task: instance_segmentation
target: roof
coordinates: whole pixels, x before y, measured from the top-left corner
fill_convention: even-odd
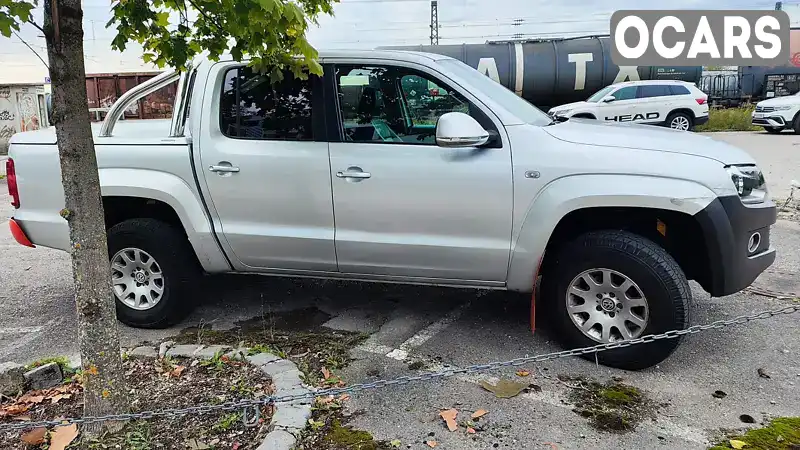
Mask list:
[[[656,79],[651,79],[649,80],[627,81],[612,84],[615,86],[633,86],[643,84],[650,84],[648,85],[657,84],[679,84],[694,85],[693,83],[681,80],[676,80],[664,79],[660,80]]]
[[[443,55],[418,51],[379,49],[369,50],[343,49],[336,49],[324,50],[319,50],[318,55],[320,60],[353,58],[364,59],[384,59],[401,61],[426,63],[431,61],[448,60],[453,58]],[[230,54],[220,55],[220,61],[232,61]],[[206,60],[199,58],[195,60],[198,64],[203,64]]]

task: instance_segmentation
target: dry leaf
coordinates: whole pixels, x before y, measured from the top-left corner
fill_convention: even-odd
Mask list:
[[[32,445],[39,445],[43,443],[45,436],[47,432],[47,429],[42,427],[43,428],[37,428],[25,433],[21,435],[21,440],[27,444]]]
[[[527,370],[526,370],[523,369],[516,372],[516,375],[520,377],[528,377],[530,374],[531,373]]]
[[[14,404],[7,406],[0,409],[0,417],[9,416],[13,416],[21,414],[25,412],[30,408],[30,404]]]
[[[84,371],[85,374],[96,375],[99,373],[97,367],[93,365],[88,368],[88,369]]]
[[[65,399],[69,399],[73,396],[70,394],[58,394],[51,397],[51,404],[53,404],[58,403],[60,400]]]
[[[448,429],[452,432],[458,430],[458,425],[456,419],[458,412],[456,409],[448,409],[439,413],[442,418],[446,422]]]
[[[480,381],[480,386],[489,391],[494,393],[497,398],[511,398],[516,396],[529,386],[527,384],[519,383],[504,379],[500,379],[495,386],[485,381]]]
[[[431,448],[435,448],[438,444],[437,442],[433,440],[428,440],[430,441],[426,441],[426,444]]]
[[[72,425],[58,427],[51,433],[49,450],[64,450],[78,435],[77,424],[70,424]]]
[[[330,372],[327,368],[323,367],[322,367],[321,371],[325,380],[329,379],[331,377],[331,373]]]
[[[341,394],[338,399],[340,401],[346,401],[350,399],[350,395],[348,394]]]
[[[474,428],[470,427],[469,426],[466,430],[467,433],[470,434],[475,434],[476,432],[476,430]]]
[[[742,441],[738,440],[733,440],[733,439],[729,441],[729,442],[732,448],[737,449],[741,449],[748,445],[748,444]]]
[[[489,412],[483,409],[479,409],[474,412],[473,413],[471,416],[472,419],[477,419],[483,416]]]
[[[182,373],[186,368],[185,366],[176,366],[170,373],[170,375],[176,378],[178,378],[180,377]]]

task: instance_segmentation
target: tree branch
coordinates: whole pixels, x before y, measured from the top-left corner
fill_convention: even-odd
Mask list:
[[[213,24],[221,31],[223,30],[223,27],[218,23],[206,14],[204,10],[197,6],[197,4],[193,1],[195,0],[188,0],[191,5],[202,15],[210,22]]]
[[[31,24],[44,34],[45,34],[45,32],[42,27],[35,22],[33,21],[28,21],[27,23]]]
[[[45,66],[48,70],[48,73],[50,69],[49,66],[45,61],[39,54],[39,53],[34,50],[17,32],[12,30],[13,34],[35,54]]]

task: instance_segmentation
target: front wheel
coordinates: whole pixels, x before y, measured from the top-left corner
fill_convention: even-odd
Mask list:
[[[688,307],[691,297],[688,281],[676,261],[661,247],[646,238],[625,231],[599,231],[584,234],[563,247],[543,278],[545,298],[553,307],[558,334],[565,346],[572,348],[588,347],[600,344],[622,342],[649,335],[684,329],[688,324]],[[631,370],[639,370],[658,364],[669,356],[679,345],[680,338],[673,338],[596,353],[599,362],[610,367]],[[586,354],[584,358],[594,360],[596,354]]]
[[[112,289],[116,304],[117,318],[127,325],[139,328],[164,328],[181,320],[190,310],[187,306],[191,305],[192,295],[199,278],[199,267],[187,239],[181,232],[168,224],[152,219],[139,218],[127,220],[113,226],[108,232],[108,247],[111,269]]]
[[[669,127],[673,129],[684,131],[691,131],[693,128],[693,118],[688,114],[681,112],[677,112],[672,114],[668,117],[666,122]]]

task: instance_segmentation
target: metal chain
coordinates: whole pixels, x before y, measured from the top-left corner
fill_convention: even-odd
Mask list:
[[[672,339],[713,329],[721,329],[729,326],[745,324],[753,321],[800,312],[800,303],[775,310],[767,311],[726,320],[719,320],[708,324],[692,326],[682,330],[672,330],[661,334],[651,335],[629,340],[508,360],[468,366],[463,368],[453,368],[411,376],[404,376],[389,380],[380,380],[369,383],[356,384],[340,388],[328,388],[301,394],[278,396],[268,396],[257,399],[244,400],[213,405],[203,405],[184,408],[176,408],[125,414],[63,419],[12,424],[0,424],[0,432],[29,429],[33,428],[114,421],[122,421],[139,420],[164,417],[178,417],[193,414],[202,414],[218,411],[232,411],[258,407],[270,404],[293,402],[312,399],[323,396],[349,394],[361,391],[399,385],[403,385],[414,382],[447,378],[456,375],[480,372],[534,363],[628,347],[653,342],[664,339]]]

